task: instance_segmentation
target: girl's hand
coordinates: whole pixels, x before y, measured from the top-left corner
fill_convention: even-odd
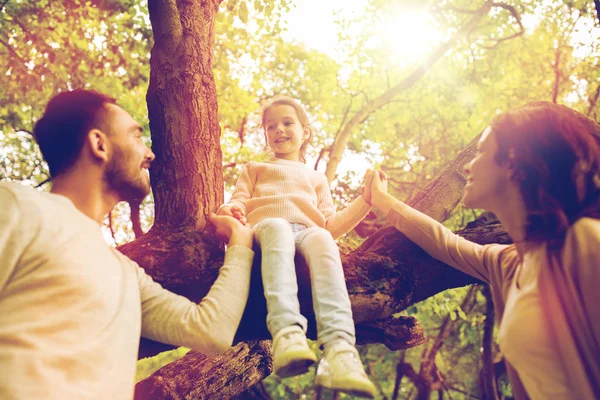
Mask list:
[[[384,171],[374,171],[372,178],[370,181],[371,185],[370,190],[372,198],[379,196],[383,193],[387,193],[388,187],[388,178]]]
[[[224,206],[219,209],[219,210],[217,214],[219,215],[230,216],[236,219],[242,223],[242,224],[246,225],[247,221],[246,217],[245,212],[244,210],[237,206]]]
[[[239,221],[230,216],[210,214],[208,218],[215,228],[215,234],[220,240],[227,241],[229,246],[240,245],[250,248],[252,248],[253,233],[250,227],[244,225]]]
[[[368,169],[365,174],[363,186],[361,190],[361,195],[366,202],[370,205],[372,204],[371,200],[372,194],[372,181],[373,177],[376,172],[370,169]]]

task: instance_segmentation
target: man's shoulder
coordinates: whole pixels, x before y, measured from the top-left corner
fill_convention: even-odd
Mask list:
[[[0,181],[0,195],[4,196],[8,196],[20,199],[23,199],[32,197],[36,198],[37,197],[43,198],[47,194],[43,192],[16,182]]]
[[[0,182],[0,204],[4,207],[12,204],[17,205],[21,208],[27,208],[38,202],[44,200],[44,193],[16,182]]]

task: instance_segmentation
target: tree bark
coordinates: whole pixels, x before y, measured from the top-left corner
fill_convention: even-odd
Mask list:
[[[149,0],[149,12],[155,43],[151,52],[150,67],[150,80],[147,95],[147,100],[153,151],[157,156],[150,169],[155,205],[155,226],[179,227],[188,225],[201,227],[205,226],[205,218],[223,199],[222,159],[216,90],[212,69],[215,16],[218,10],[219,0],[207,1]]]

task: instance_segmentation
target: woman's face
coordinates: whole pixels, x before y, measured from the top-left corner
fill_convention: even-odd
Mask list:
[[[514,184],[511,178],[511,171],[508,166],[501,166],[496,163],[495,158],[498,148],[497,141],[494,133],[490,127],[484,130],[477,146],[477,152],[475,158],[465,166],[465,172],[467,179],[467,183],[464,189],[463,200],[464,205],[469,208],[479,208],[494,212],[505,199],[503,195],[508,186]]]

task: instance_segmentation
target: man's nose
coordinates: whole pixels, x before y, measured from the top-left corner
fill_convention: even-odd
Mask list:
[[[154,161],[155,157],[155,155],[150,148],[147,148],[147,152],[145,158],[150,161]]]

